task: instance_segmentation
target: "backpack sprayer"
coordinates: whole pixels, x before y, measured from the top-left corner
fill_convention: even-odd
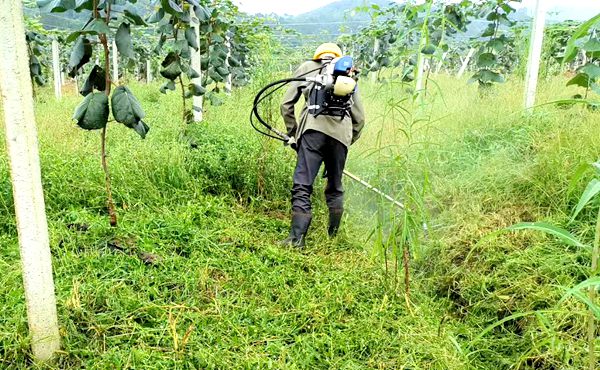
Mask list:
[[[309,71],[297,77],[278,80],[267,85],[259,91],[254,100],[253,108],[250,115],[250,123],[255,130],[264,135],[283,142],[296,150],[295,138],[275,128],[263,119],[258,110],[260,103],[280,89],[292,82],[306,82],[312,84],[308,97],[308,112],[315,117],[322,115],[338,117],[342,120],[348,115],[353,103],[352,97],[357,87],[356,81],[358,73],[354,66],[352,56],[345,56],[333,59],[322,59],[323,65],[318,68]],[[383,197],[402,209],[406,208],[403,204],[350,172],[343,170],[344,175],[357,182],[366,188]],[[261,130],[255,123],[255,119],[263,125],[268,131]],[[317,76],[309,77],[305,76],[318,71]]]

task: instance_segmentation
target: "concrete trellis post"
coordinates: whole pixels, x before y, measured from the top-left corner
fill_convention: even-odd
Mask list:
[[[537,85],[539,74],[539,69],[541,58],[544,34],[545,20],[546,10],[541,0],[537,0],[536,5],[532,28],[527,69],[525,88],[525,109],[531,110],[535,104]]]
[[[148,83],[152,82],[152,77],[153,79],[152,72],[152,68],[150,59],[146,60],[146,83]]]
[[[466,70],[471,59],[475,52],[475,48],[471,48],[468,53],[464,60],[462,65],[457,75],[457,78],[461,78],[464,74]]]
[[[225,65],[228,70],[230,66],[229,61],[229,60],[231,56],[231,44],[230,37],[228,34],[226,37],[226,45],[228,52],[227,51],[227,56],[225,61]],[[227,95],[231,94],[232,88],[232,75],[230,72],[227,76],[225,84],[225,91]]]
[[[119,82],[119,77],[118,70],[119,72],[118,65],[118,52],[115,40],[113,40],[112,43],[112,56],[113,72],[111,78],[111,79],[114,84],[118,84]]]
[[[32,349],[35,359],[44,361],[52,358],[59,348],[60,344],[48,232],[41,178],[36,127],[34,113],[31,79],[29,72],[29,61],[26,44],[21,0],[0,0],[0,68],[0,86],[5,122],[6,138],[10,167],[21,258],[28,320],[32,343]]]
[[[54,87],[55,95],[56,99],[60,100],[62,96],[62,90],[61,92],[62,87],[61,74],[60,62],[59,45],[57,40],[52,40],[52,63],[53,71]]]
[[[374,43],[373,54],[374,58],[375,57],[379,54],[380,48],[380,40],[378,39],[376,39]],[[377,81],[377,72],[373,71],[374,72],[369,72],[370,74],[371,82],[374,83]]]
[[[198,50],[191,49],[191,66],[199,75],[199,77],[192,79],[192,82],[199,85],[202,85],[201,55],[199,47]],[[201,122],[203,119],[203,96],[193,96],[193,104],[192,102],[193,110],[193,114],[194,122]],[[192,23],[197,40],[200,40],[199,21],[194,11],[190,8],[190,14],[192,19]]]

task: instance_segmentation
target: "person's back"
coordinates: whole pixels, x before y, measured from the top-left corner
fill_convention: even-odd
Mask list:
[[[290,234],[283,244],[303,247],[306,234],[312,220],[311,197],[314,181],[323,162],[327,175],[327,183],[325,194],[329,212],[329,235],[333,236],[337,233],[343,212],[343,196],[342,177],[347,155],[348,147],[358,139],[364,124],[364,111],[358,89],[352,93],[348,114],[341,117],[333,115],[323,114],[314,115],[310,113],[309,96],[315,84],[311,82],[294,82],[289,87],[284,97],[281,107],[281,112],[287,128],[288,134],[297,144],[298,159],[293,179],[292,198],[292,222]],[[323,44],[317,50],[312,60],[304,63],[295,71],[294,77],[314,77],[320,74],[333,58],[341,57],[341,51],[336,44]],[[295,105],[303,95],[306,102],[301,112],[299,123],[296,119]]]

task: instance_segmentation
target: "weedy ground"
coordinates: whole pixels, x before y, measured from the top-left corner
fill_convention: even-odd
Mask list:
[[[340,237],[330,241],[326,236],[326,208],[317,185],[315,215],[307,250],[299,251],[276,245],[288,228],[289,194],[294,155],[278,143],[259,137],[246,122],[255,86],[238,90],[220,107],[207,107],[205,123],[186,126],[180,122],[179,94],[161,95],[157,86],[132,85],[143,104],[151,130],[146,140],[118,124],[110,123],[108,149],[120,227],[110,229],[106,215],[99,133],[82,131],[69,119],[80,98],[73,93],[56,103],[48,89],[39,91],[36,100],[44,186],[46,197],[63,349],[54,365],[38,365],[31,361],[7,159],[0,157],[0,367],[12,369],[39,368],[322,369],[581,369],[585,361],[584,306],[571,300],[557,304],[565,289],[587,278],[589,252],[565,246],[551,239],[534,233],[487,235],[519,221],[547,220],[565,225],[583,183],[568,194],[569,178],[580,163],[599,159],[598,114],[575,108],[542,107],[533,115],[524,115],[521,108],[521,83],[513,80],[482,97],[474,86],[441,75],[431,83],[426,120],[409,120],[411,109],[404,86],[394,84],[362,85],[369,119],[363,138],[352,148],[348,169],[401,199],[400,179],[409,172],[427,180],[428,237],[413,251],[411,296],[408,301],[400,278],[379,259],[372,237],[378,210],[394,213],[387,204],[356,184],[346,181],[348,212]],[[570,96],[561,78],[541,83],[540,103]],[[592,214],[570,228],[588,241],[593,233]],[[486,328],[511,314],[537,312],[510,320],[485,332]]]

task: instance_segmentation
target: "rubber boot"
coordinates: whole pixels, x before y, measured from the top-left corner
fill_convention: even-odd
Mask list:
[[[291,246],[301,248],[305,246],[305,241],[306,235],[310,225],[312,219],[312,215],[308,213],[296,212],[292,212],[291,228],[289,236],[284,240],[280,242],[281,245],[286,246]]]
[[[342,218],[343,213],[343,209],[329,209],[329,222],[328,233],[329,237],[334,237],[336,236],[340,226]]]

